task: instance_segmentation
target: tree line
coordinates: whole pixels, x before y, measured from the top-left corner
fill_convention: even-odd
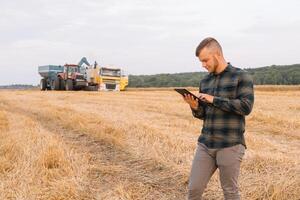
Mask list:
[[[189,86],[194,87],[198,87],[200,81],[208,72],[188,72],[186,73],[163,74],[147,75],[129,75],[129,87],[187,87]],[[275,65],[257,68],[248,68],[244,69],[249,72],[252,76],[255,85],[295,85],[300,84],[300,64],[295,64],[293,65]]]
[[[37,86],[26,84],[13,84],[9,85],[0,85],[0,89],[35,89]]]

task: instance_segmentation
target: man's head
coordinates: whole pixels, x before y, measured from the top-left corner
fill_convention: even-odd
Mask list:
[[[223,56],[222,48],[218,41],[216,39],[209,37],[201,41],[201,42],[196,49],[196,58],[197,56],[202,64],[202,66],[208,70],[208,72],[212,73],[216,72],[218,67],[225,62],[226,64],[226,62]]]

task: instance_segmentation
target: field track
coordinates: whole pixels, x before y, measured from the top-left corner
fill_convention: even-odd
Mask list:
[[[185,199],[190,167],[202,122],[192,117],[190,110],[177,93],[169,90],[158,91],[151,89],[147,91],[139,90],[131,90],[123,92],[93,92],[81,91],[71,92],[49,91],[0,91],[0,199]],[[269,87],[257,89],[254,109],[251,115],[247,117],[246,141],[248,148],[242,164],[240,180],[242,199],[283,199],[296,200],[300,195],[300,89],[281,89]],[[210,182],[205,195],[205,199],[223,199],[217,172]]]

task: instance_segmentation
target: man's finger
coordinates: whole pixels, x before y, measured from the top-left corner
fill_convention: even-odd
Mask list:
[[[190,101],[190,99],[185,93],[183,97],[185,101]]]
[[[205,100],[206,98],[205,99],[205,94],[201,93],[199,93],[199,97],[201,100]]]
[[[191,100],[190,96],[188,95],[190,94],[184,94],[188,100]]]

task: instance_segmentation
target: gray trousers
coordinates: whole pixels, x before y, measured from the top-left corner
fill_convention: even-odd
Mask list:
[[[238,177],[240,169],[240,164],[242,160],[243,156],[245,152],[245,147],[241,144],[230,147],[219,149],[208,149],[203,143],[198,143],[197,149],[194,158],[192,165],[189,181],[188,190],[188,200],[201,200],[204,191],[211,177],[217,168],[219,168],[220,176],[220,180],[223,191],[224,196],[226,200],[239,200],[240,198],[238,184]]]

